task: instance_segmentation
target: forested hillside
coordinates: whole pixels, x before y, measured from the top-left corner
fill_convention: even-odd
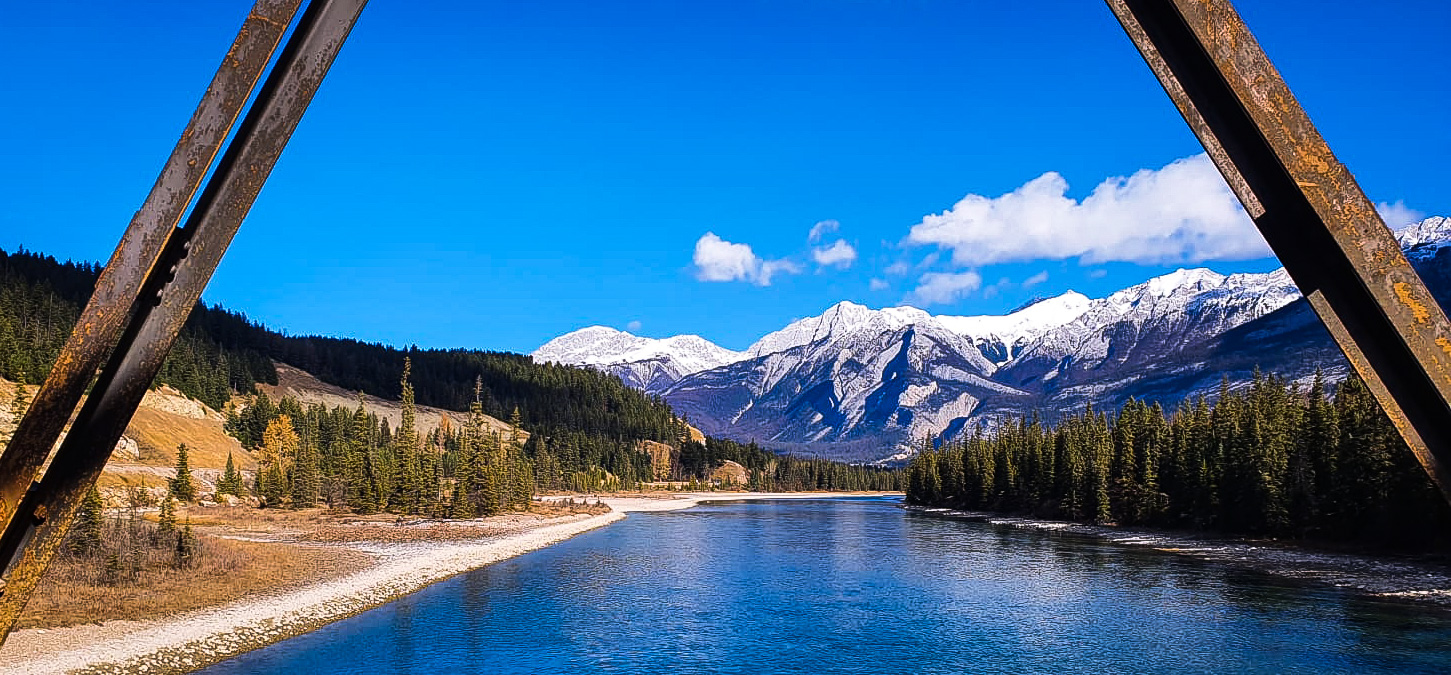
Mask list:
[[[1053,426],[1031,417],[958,443],[920,453],[909,466],[907,497],[911,503],[1035,515],[1048,518],[1351,542],[1421,550],[1451,546],[1451,511],[1363,383],[1352,376],[1331,397],[1319,380],[1304,392],[1278,378],[1257,376],[1245,392],[1233,392],[1225,384],[1212,404],[1201,397],[1183,404],[1172,414],[1132,399],[1114,414],[1088,409]]]
[[[234,392],[251,393],[258,382],[277,383],[273,360],[297,366],[328,383],[392,400],[400,396],[398,380],[405,358],[411,359],[418,404],[466,411],[473,400],[475,380],[481,381],[481,404],[486,414],[504,420],[517,410],[524,427],[532,432],[581,434],[600,441],[674,440],[675,416],[663,402],[627,387],[616,378],[586,368],[535,364],[526,355],[470,350],[408,350],[345,339],[285,336],[224,308],[198,306],[192,313],[177,344],[157,378],[220,411]],[[21,250],[11,254],[0,250],[0,377],[35,384],[48,372],[90,294],[99,271],[97,264],[58,262],[54,258]]]
[[[0,249],[0,377],[38,385],[57,357],[94,286],[101,266],[88,263],[58,262],[52,257],[20,250],[12,254]],[[223,347],[215,336],[260,329],[241,316],[221,309],[197,306],[157,378],[216,409],[221,409],[234,391],[250,392],[257,382],[277,382],[272,362],[262,353],[237,341]]]

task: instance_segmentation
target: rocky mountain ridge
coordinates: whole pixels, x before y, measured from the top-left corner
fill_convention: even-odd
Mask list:
[[[627,383],[661,396],[708,434],[758,442],[780,450],[854,460],[878,461],[901,457],[924,435],[956,436],[973,427],[1036,411],[1051,417],[1089,404],[1114,405],[1133,395],[1173,404],[1195,394],[1211,392],[1223,376],[1242,380],[1255,366],[1293,378],[1306,378],[1319,366],[1344,374],[1344,362],[1286,272],[1225,275],[1201,268],[1177,270],[1095,300],[1071,291],[1002,316],[936,316],[911,306],[872,309],[850,302],[837,303],[818,316],[799,319],[763,337],[742,353],[726,350],[693,335],[683,348],[676,338],[652,340],[596,327],[557,338],[535,353],[533,358],[589,365],[620,375]],[[1398,240],[1437,296],[1451,288],[1451,219],[1429,218],[1398,232]]]

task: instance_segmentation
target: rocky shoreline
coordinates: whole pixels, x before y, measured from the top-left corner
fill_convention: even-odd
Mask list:
[[[989,513],[917,506],[903,506],[907,510],[928,515],[1017,528],[1064,533],[1101,539],[1119,545],[1145,548],[1224,564],[1302,582],[1333,587],[1376,598],[1410,601],[1451,610],[1451,566],[1421,557],[1338,552],[1318,550],[1283,542],[1042,520]]]

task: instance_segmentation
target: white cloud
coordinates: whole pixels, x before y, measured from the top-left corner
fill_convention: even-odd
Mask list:
[[[920,276],[918,286],[907,297],[907,301],[925,305],[950,303],[980,288],[982,284],[982,276],[973,270],[957,273],[932,272]]]
[[[907,274],[911,270],[911,265],[905,261],[898,261],[885,268],[884,272],[889,275],[900,276]]]
[[[1420,222],[1426,217],[1425,213],[1416,210],[1406,206],[1404,201],[1399,200],[1393,203],[1383,202],[1376,204],[1376,209],[1385,223],[1391,230],[1396,231],[1412,224]]]
[[[808,244],[814,244],[820,241],[825,235],[838,230],[840,226],[839,222],[835,220],[824,220],[816,223],[811,229],[808,236]]]
[[[970,194],[942,214],[929,215],[911,229],[907,242],[919,245],[934,245],[951,251],[953,263],[964,267],[1025,260],[1078,258],[1086,264],[1113,261],[1159,264],[1193,263],[1208,260],[1236,260],[1266,257],[1272,254],[1210,160],[1203,154],[1176,161],[1158,170],[1141,170],[1131,176],[1106,179],[1080,202],[1067,197],[1068,182],[1057,172],[1048,172],[1009,193],[993,198]]]
[[[880,291],[888,289],[890,285],[886,280],[878,278],[872,278],[869,282],[869,289],[872,291]]]
[[[779,273],[800,273],[800,267],[788,260],[764,260],[755,254],[749,245],[729,242],[708,231],[696,243],[693,259],[697,280],[713,282],[744,281],[761,286],[769,286],[773,276]]]
[[[1108,270],[1100,268],[1090,271],[1087,276],[1091,279],[1098,279],[1107,276]]]
[[[633,320],[628,322],[626,326],[627,331],[632,332],[637,332],[641,329],[642,325],[641,321],[637,320]]]
[[[849,268],[857,258],[857,251],[844,240],[838,240],[829,246],[812,249],[811,254],[813,260],[822,267],[835,267],[841,269]]]
[[[1022,283],[1023,288],[1029,288],[1047,281],[1049,276],[1047,271],[1045,270],[1026,278]]]

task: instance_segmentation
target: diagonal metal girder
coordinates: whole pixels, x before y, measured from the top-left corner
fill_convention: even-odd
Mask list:
[[[1106,0],[1271,247],[1351,363],[1365,381],[1443,495],[1451,501],[1451,323],[1404,256],[1395,239],[1348,170],[1334,155],[1228,0]]]
[[[129,316],[110,343],[95,343],[110,356],[44,476],[24,494],[0,536],[0,557],[4,584],[0,588],[0,643],[4,640],[58,549],[86,493],[95,483],[225,251],[251,207],[367,0],[311,0],[183,228],[150,234],[165,237],[159,254],[146,272],[138,294],[93,298],[105,313],[129,311]],[[112,260],[136,254],[124,238]],[[289,23],[283,20],[275,26],[281,35]],[[84,383],[91,373],[77,373]],[[88,330],[82,322],[75,332]]]
[[[104,358],[113,348],[133,313],[147,275],[151,272],[264,71],[302,0],[257,0],[152,189],[130,223],[111,258],[101,272],[92,295],[62,351],[0,459],[0,531],[11,522],[16,507],[41,468]]]

